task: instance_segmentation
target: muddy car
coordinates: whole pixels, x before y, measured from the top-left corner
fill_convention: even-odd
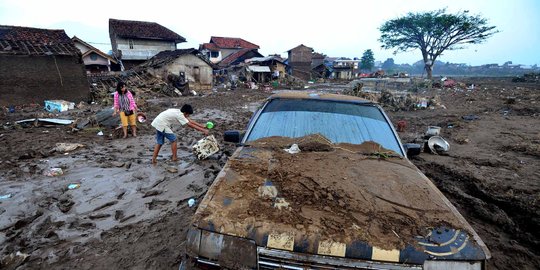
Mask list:
[[[252,117],[245,132],[231,131],[225,133],[225,141],[240,143],[238,148],[219,174],[197,209],[187,237],[186,256],[181,265],[181,269],[457,269],[484,269],[486,260],[491,257],[488,249],[472,228],[440,191],[406,157],[420,153],[419,145],[402,144],[390,121],[379,105],[362,99],[341,95],[306,93],[280,93],[270,97]]]

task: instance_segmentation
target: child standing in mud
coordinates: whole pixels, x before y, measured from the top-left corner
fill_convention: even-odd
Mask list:
[[[116,87],[116,91],[114,94],[114,108],[113,117],[118,113],[120,116],[121,121],[123,130],[123,138],[127,138],[128,125],[132,126],[131,127],[133,137],[137,136],[136,122],[137,108],[136,103],[131,92],[127,90],[124,82],[119,82]]]
[[[152,164],[157,164],[157,157],[161,148],[164,143],[164,139],[167,138],[171,143],[172,157],[172,161],[177,161],[177,138],[172,129],[172,125],[178,123],[185,125],[197,130],[206,135],[210,132],[202,125],[188,118],[193,112],[192,105],[186,104],[180,109],[168,109],[162,112],[155,118],[151,124],[156,130],[156,143],[153,154],[152,160]]]

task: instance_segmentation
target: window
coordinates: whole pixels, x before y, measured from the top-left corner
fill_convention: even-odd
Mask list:
[[[98,57],[97,54],[93,53],[90,54],[90,58],[92,61],[96,61]]]
[[[211,58],[215,58],[219,57],[219,51],[212,51],[211,54]]]
[[[132,39],[130,39],[128,40],[129,46],[129,48],[132,49],[134,48],[134,43]]]
[[[369,105],[363,105],[341,102],[309,100],[283,100],[275,99],[270,102],[258,118],[248,135],[248,142],[261,138],[273,136],[281,136],[294,138],[319,133],[323,135],[334,143],[345,143],[360,144],[366,141],[373,141],[381,145],[385,148],[402,154],[399,144],[389,124],[381,111],[377,107]]]

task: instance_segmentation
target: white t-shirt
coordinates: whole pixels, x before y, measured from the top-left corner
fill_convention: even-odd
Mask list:
[[[179,109],[167,109],[159,114],[152,122],[151,125],[159,131],[167,133],[173,133],[172,129],[172,125],[178,123],[185,126],[189,121]]]

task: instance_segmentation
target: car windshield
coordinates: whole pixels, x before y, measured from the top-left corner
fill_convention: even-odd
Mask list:
[[[307,135],[320,133],[334,143],[342,143],[361,144],[367,141],[373,141],[401,155],[403,154],[392,129],[381,111],[376,106],[342,102],[298,99],[274,99],[269,102],[256,121],[248,135],[246,142],[253,141],[262,138],[274,136],[280,136],[294,138],[302,137]]]

